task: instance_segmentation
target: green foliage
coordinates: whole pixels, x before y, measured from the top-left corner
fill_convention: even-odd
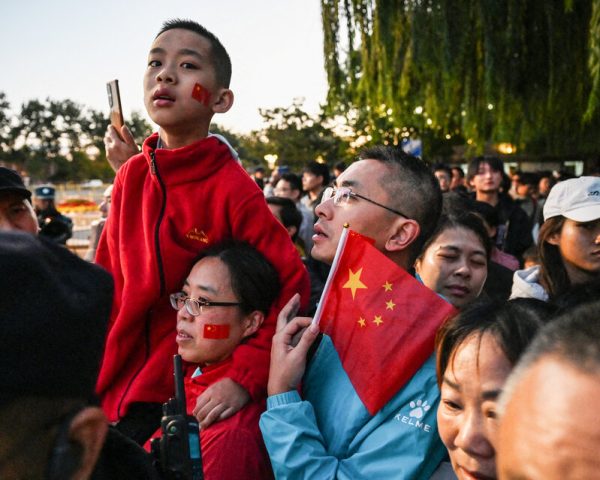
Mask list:
[[[593,121],[594,116],[600,116],[600,26],[600,0],[594,0],[592,7],[592,17],[590,21],[590,34],[589,47],[590,51],[589,56],[588,65],[590,73],[592,86],[587,107],[585,114],[585,121],[589,122]]]
[[[289,166],[298,172],[308,162],[319,158],[331,165],[340,160],[347,160],[351,154],[348,143],[333,133],[332,129],[327,125],[328,119],[322,115],[313,117],[303,110],[303,100],[295,99],[291,106],[259,110],[264,122],[264,128],[244,136],[236,135],[223,129],[211,127],[211,131],[215,133],[222,133],[238,152],[246,168],[259,165],[266,166],[265,155],[278,155],[277,164]]]
[[[466,140],[472,151],[481,152],[488,143],[507,142],[515,144],[521,152],[554,154],[594,152],[600,147],[599,125],[600,97],[600,0],[564,1],[518,0],[321,0],[326,68],[329,87],[327,112],[332,115],[342,115],[353,130],[356,138],[366,137],[370,142],[395,142],[412,135],[421,136],[428,155],[443,153],[453,144]]]
[[[95,178],[111,181],[114,174],[106,159],[103,138],[110,119],[102,112],[85,108],[69,100],[54,100],[49,98],[44,101],[32,100],[25,102],[17,115],[10,115],[10,106],[4,93],[0,92],[0,162],[25,171],[36,181],[79,181]],[[135,111],[127,123],[139,144],[150,132],[150,125]]]

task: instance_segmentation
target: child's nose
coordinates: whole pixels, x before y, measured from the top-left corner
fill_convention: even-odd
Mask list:
[[[176,79],[175,72],[173,68],[168,65],[164,65],[162,69],[157,73],[156,80],[160,82],[174,83]]]

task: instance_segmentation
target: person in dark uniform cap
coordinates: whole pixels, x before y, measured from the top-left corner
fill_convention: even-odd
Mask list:
[[[66,249],[42,237],[15,231],[0,231],[0,395],[0,479],[134,479],[154,480],[160,478],[149,455],[143,449],[108,425],[105,415],[97,405],[94,388],[100,364],[107,324],[112,303],[113,283],[110,275],[101,268],[79,258]]]
[[[47,238],[53,241],[64,245],[68,239],[72,237],[72,220],[58,211],[55,205],[55,188],[50,185],[43,185],[36,188],[34,192],[34,205],[40,227],[40,236]]]
[[[22,231],[37,235],[39,228],[37,218],[31,203],[31,192],[27,189],[18,173],[8,168],[0,167],[0,231],[4,230],[13,231]]]

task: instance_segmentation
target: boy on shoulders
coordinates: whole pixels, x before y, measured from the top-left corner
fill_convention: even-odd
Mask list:
[[[274,310],[278,311],[296,290],[300,290],[308,299],[308,276],[285,230],[270,213],[262,193],[233,156],[228,145],[208,132],[212,116],[229,110],[233,102],[233,92],[229,89],[231,63],[225,48],[213,34],[194,21],[172,20],[165,23],[152,44],[144,77],[144,100],[148,113],[161,130],[145,140],[141,153],[131,158],[119,169],[114,185],[111,211],[98,248],[96,261],[112,273],[115,283],[115,297],[97,389],[109,420],[120,424],[122,431],[141,443],[153,433],[160,421],[161,405],[172,393],[171,357],[175,352],[174,312],[169,305],[168,295],[181,284],[194,258],[207,247],[226,239],[246,241],[262,253],[277,268],[283,288]],[[198,417],[203,427],[233,414],[250,400],[265,394],[268,372],[270,346],[276,319],[271,313],[258,334],[236,350],[228,376],[205,391],[198,399]]]

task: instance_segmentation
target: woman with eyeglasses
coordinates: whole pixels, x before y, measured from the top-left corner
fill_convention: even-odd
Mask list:
[[[491,243],[481,219],[473,213],[464,213],[442,216],[433,234],[425,245],[415,264],[415,269],[424,284],[441,295],[457,308],[463,308],[479,296],[486,280],[491,249]]]
[[[170,295],[171,304],[177,311],[176,340],[179,353],[185,362],[184,379],[188,414],[198,415],[200,409],[212,410],[215,406],[208,404],[198,407],[195,400],[212,384],[227,377],[230,364],[238,346],[246,341],[259,330],[279,292],[280,286],[277,273],[270,263],[252,247],[243,243],[223,243],[205,251],[194,263],[185,281],[181,291]],[[256,479],[273,478],[271,467],[258,425],[259,416],[265,408],[265,397],[253,399],[234,415],[202,428],[200,433],[204,475],[204,479]]]

